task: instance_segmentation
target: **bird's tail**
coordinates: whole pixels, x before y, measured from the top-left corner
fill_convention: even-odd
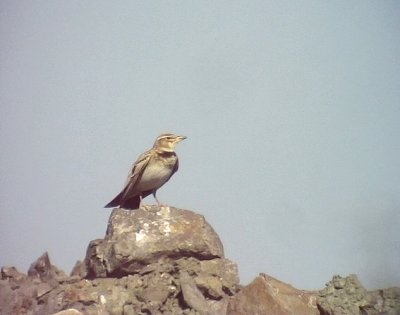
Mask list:
[[[140,206],[141,200],[140,196],[136,196],[129,199],[125,200],[124,200],[120,206],[125,209],[130,210],[134,210],[139,208]]]
[[[120,206],[122,196],[122,192],[120,193],[111,201],[106,205],[105,204],[105,208],[110,208]]]
[[[132,197],[128,199],[123,198],[124,191],[120,192],[115,198],[106,205],[105,208],[120,207],[129,210],[139,209],[141,201],[140,195]]]

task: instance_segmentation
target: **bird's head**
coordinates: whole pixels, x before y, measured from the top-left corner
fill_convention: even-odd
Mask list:
[[[161,134],[156,140],[153,146],[153,148],[161,151],[168,152],[173,152],[175,148],[175,145],[186,138],[185,136],[181,136],[169,133],[164,133],[166,134]]]

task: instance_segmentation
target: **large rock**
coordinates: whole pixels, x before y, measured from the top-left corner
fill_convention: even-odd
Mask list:
[[[236,264],[224,258],[223,247],[217,235],[203,217],[187,210],[164,207],[150,207],[132,211],[115,208],[110,217],[105,238],[93,241],[89,244],[85,260],[76,264],[70,278],[51,264],[47,252],[31,265],[28,275],[20,273],[14,267],[3,268],[1,272],[0,289],[0,315],[47,315],[62,312],[59,314],[112,315],[142,315],[146,314],[193,315],[220,315],[225,313],[229,297],[235,294],[239,289],[239,279]]]
[[[380,314],[389,315],[400,315],[400,288],[391,288],[368,292],[361,284],[356,275],[351,275],[347,277],[343,277],[336,275],[326,286],[323,290],[320,291],[317,300],[317,304],[321,315],[376,315]]]
[[[218,236],[209,224],[205,221],[204,217],[190,211],[169,207],[150,206],[133,211],[121,209],[114,209],[110,217],[105,238],[93,241],[89,245],[85,261],[87,269],[87,278],[112,277],[120,277],[137,272],[147,265],[155,262],[162,258],[196,257],[200,260],[207,260],[224,257],[223,246]]]
[[[53,315],[84,315],[84,314],[74,309],[68,309],[66,310],[65,310],[52,314]]]
[[[223,248],[218,236],[202,216],[186,210],[164,207],[146,207],[136,211],[114,210],[110,217],[105,238],[93,241],[89,244],[85,260],[76,264],[70,277],[51,264],[49,257],[46,253],[39,257],[30,267],[27,275],[19,272],[15,267],[2,267],[0,277],[0,315],[6,315],[149,315],[293,315],[400,315],[400,287],[369,292],[362,287],[355,276],[344,278],[337,276],[320,292],[303,291],[263,274],[246,287],[240,287],[236,264],[224,258]]]
[[[296,289],[289,285],[264,274],[260,274],[252,283],[245,287],[235,296],[231,298],[228,308],[227,314],[232,315],[315,315],[319,314],[316,304],[316,292],[310,292]]]

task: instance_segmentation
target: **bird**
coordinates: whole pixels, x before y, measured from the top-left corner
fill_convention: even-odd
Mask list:
[[[167,182],[178,169],[179,165],[179,161],[175,151],[175,145],[188,137],[168,133],[164,133],[157,137],[152,148],[140,155],[132,167],[129,173],[123,189],[116,197],[105,206],[105,208],[118,207],[129,210],[139,209],[142,199],[152,194],[160,207],[161,205],[156,195],[157,190]]]

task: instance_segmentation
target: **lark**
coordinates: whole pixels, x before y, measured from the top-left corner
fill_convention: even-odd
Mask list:
[[[124,187],[120,193],[110,202],[104,207],[108,208],[113,207],[118,207],[131,210],[139,208],[141,203],[142,199],[151,194],[153,195],[158,205],[161,206],[156,194],[157,190],[167,182],[178,169],[179,165],[179,161],[175,151],[176,144],[187,138],[185,136],[181,136],[169,133],[165,133],[157,137],[152,148],[141,155],[139,157],[134,164],[129,174]]]

